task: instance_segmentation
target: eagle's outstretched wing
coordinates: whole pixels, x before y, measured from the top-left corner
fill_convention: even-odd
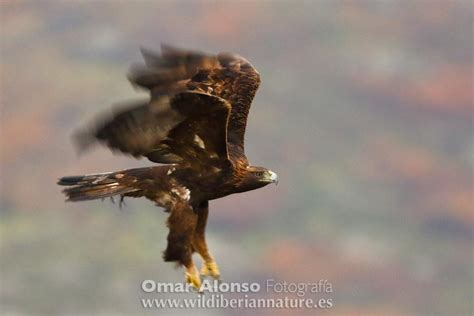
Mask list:
[[[226,141],[228,119],[231,107],[228,102],[221,98],[196,91],[186,91],[171,95],[162,95],[154,98],[151,102],[134,105],[128,108],[116,111],[112,118],[107,118],[97,122],[95,126],[91,127],[76,134],[76,139],[80,149],[84,149],[97,140],[102,142],[112,149],[136,156],[144,156],[154,162],[163,163],[196,164],[212,166],[218,160],[228,160],[228,154]]]
[[[198,91],[219,97],[229,102],[231,106],[231,112],[227,132],[227,140],[231,159],[239,159],[247,161],[244,152],[244,137],[247,119],[251,103],[260,83],[260,76],[254,67],[245,59],[235,54],[229,53],[221,53],[217,55],[210,55],[199,52],[178,49],[167,46],[162,46],[161,55],[148,50],[142,49],[145,65],[133,66],[128,77],[132,83],[150,90],[153,98],[166,94],[175,93],[186,90]]]

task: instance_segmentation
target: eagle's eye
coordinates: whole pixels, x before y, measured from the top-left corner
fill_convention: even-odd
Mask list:
[[[255,175],[258,177],[262,177],[263,176],[263,172],[255,172]]]

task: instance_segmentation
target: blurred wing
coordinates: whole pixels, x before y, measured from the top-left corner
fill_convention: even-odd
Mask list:
[[[188,90],[198,91],[219,97],[229,102],[231,106],[231,112],[229,120],[227,140],[231,147],[230,154],[236,158],[245,158],[244,151],[244,137],[248,113],[254,96],[260,84],[260,76],[254,67],[245,59],[235,54],[229,53],[221,53],[217,55],[209,55],[199,52],[176,49],[168,46],[162,46],[161,54],[155,53],[149,50],[142,49],[142,53],[145,60],[145,65],[132,67],[129,77],[132,83],[150,90],[153,97]]]
[[[137,157],[144,156],[154,162],[161,163],[198,164],[207,165],[221,159],[228,159],[226,139],[227,124],[230,111],[230,106],[228,102],[218,97],[194,91],[187,91],[171,96],[163,95],[150,102],[136,105],[117,111],[112,117],[98,122],[95,127],[78,133],[76,139],[80,150],[84,150],[96,141],[104,143],[113,150],[117,150]]]
[[[161,45],[161,55],[145,48],[141,48],[141,52],[145,62],[145,65],[133,65],[130,70],[128,77],[131,82],[136,85],[156,92],[161,91],[166,94],[169,94],[171,88],[175,92],[173,88],[178,84],[185,90],[186,82],[197,73],[198,69],[212,69],[220,66],[216,57],[211,55],[195,51],[180,50],[166,45]]]

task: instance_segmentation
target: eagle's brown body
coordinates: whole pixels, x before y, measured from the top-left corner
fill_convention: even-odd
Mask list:
[[[264,168],[250,166],[244,152],[244,136],[247,118],[251,103],[260,83],[260,76],[253,66],[245,59],[234,54],[224,53],[214,56],[162,46],[162,55],[142,50],[146,65],[132,67],[129,79],[136,85],[150,90],[151,100],[117,110],[112,117],[102,119],[92,126],[75,135],[81,150],[96,142],[102,142],[114,150],[138,157],[143,156],[154,162],[166,164],[161,166],[133,169],[114,172],[61,178],[58,184],[71,186],[64,191],[70,201],[89,200],[115,196],[126,197],[145,197],[170,212],[168,246],[164,254],[165,261],[177,261],[186,267],[187,281],[199,288],[200,280],[191,257],[193,251],[197,251],[203,258],[204,264],[201,273],[219,277],[219,271],[207,248],[204,235],[208,212],[208,201],[232,194],[256,189],[276,181],[276,174]]]

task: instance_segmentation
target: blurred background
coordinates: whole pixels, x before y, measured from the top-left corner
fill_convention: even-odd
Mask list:
[[[248,122],[246,150],[251,162],[277,171],[281,184],[211,202],[207,240],[227,282],[261,282],[269,278],[290,282],[316,282],[322,278],[332,282],[334,308],[320,312],[325,315],[468,315],[472,314],[473,272],[472,124],[473,114],[472,38],[473,16],[472,1],[280,1],[276,2],[152,1],[6,1],[1,2],[1,259],[1,310],[4,315],[44,314],[129,315],[146,313],[138,301],[146,296],[139,287],[144,279],[175,283],[183,280],[182,271],[160,259],[166,240],[165,213],[144,199],[128,199],[123,209],[109,202],[65,203],[56,181],[59,176],[99,172],[151,165],[148,161],[115,156],[103,147],[78,158],[69,139],[72,132],[112,104],[145,96],[144,91],[135,91],[125,77],[130,63],[140,61],[139,46],[159,49],[160,42],[210,52],[233,51],[249,59],[263,76]],[[194,315],[311,315],[313,310],[225,310],[193,310]],[[187,310],[162,310],[162,314],[188,314]]]

